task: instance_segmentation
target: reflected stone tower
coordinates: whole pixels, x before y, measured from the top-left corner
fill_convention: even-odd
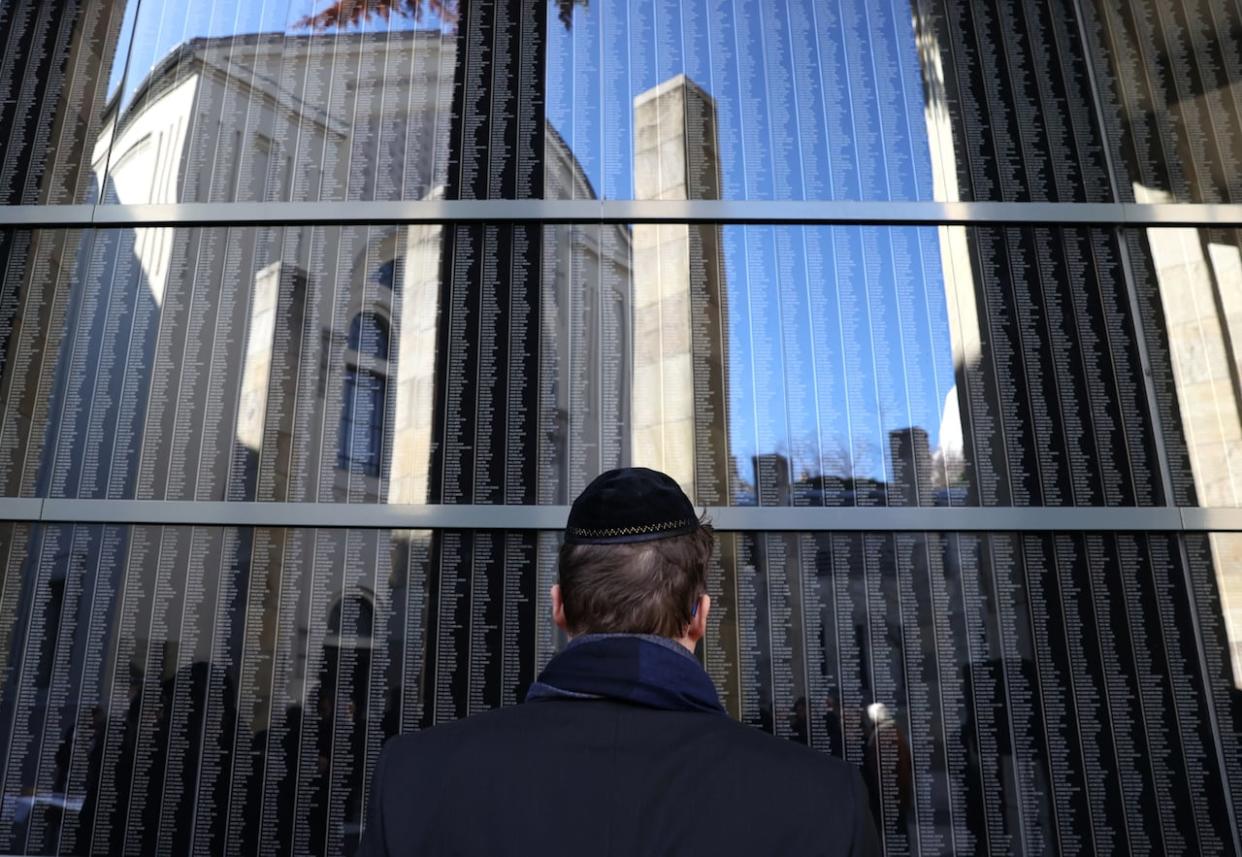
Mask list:
[[[889,505],[919,505],[919,486],[925,486],[923,490],[929,492],[933,482],[933,461],[927,431],[918,425],[892,431],[888,434],[890,471],[893,475],[892,483],[888,487]]]
[[[631,421],[634,461],[669,473],[696,502],[711,505],[728,503],[728,452],[726,432],[726,376],[724,276],[719,225],[637,224],[633,232],[634,390]],[[634,184],[636,200],[719,199],[719,175],[715,102],[709,94],[683,75],[676,76],[634,98]]]

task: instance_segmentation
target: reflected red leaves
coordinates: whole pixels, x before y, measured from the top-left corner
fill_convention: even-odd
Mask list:
[[[312,29],[324,29],[348,27],[367,22],[375,18],[386,20],[395,15],[421,22],[429,12],[445,22],[456,22],[458,15],[458,0],[336,0],[319,12],[299,20],[297,26]]]

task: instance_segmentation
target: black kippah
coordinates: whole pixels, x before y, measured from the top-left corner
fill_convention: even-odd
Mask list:
[[[699,528],[699,520],[691,502],[675,481],[664,473],[641,467],[613,469],[601,474],[588,485],[572,506],[565,535],[565,542],[572,544],[608,544],[647,541],[687,534]]]

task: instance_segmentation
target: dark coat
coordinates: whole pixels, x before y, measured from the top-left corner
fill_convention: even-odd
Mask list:
[[[870,855],[878,852],[865,790],[858,772],[844,762],[737,723],[722,714],[660,710],[607,700],[544,700],[498,710],[389,741],[379,759],[360,856],[391,857],[410,855],[747,855]]]

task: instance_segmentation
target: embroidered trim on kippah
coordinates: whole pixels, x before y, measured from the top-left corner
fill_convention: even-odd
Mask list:
[[[590,538],[600,538],[651,533],[691,526],[692,522],[687,520],[675,520],[659,523],[615,528],[589,529],[574,527],[570,528],[571,533],[576,536]]]

